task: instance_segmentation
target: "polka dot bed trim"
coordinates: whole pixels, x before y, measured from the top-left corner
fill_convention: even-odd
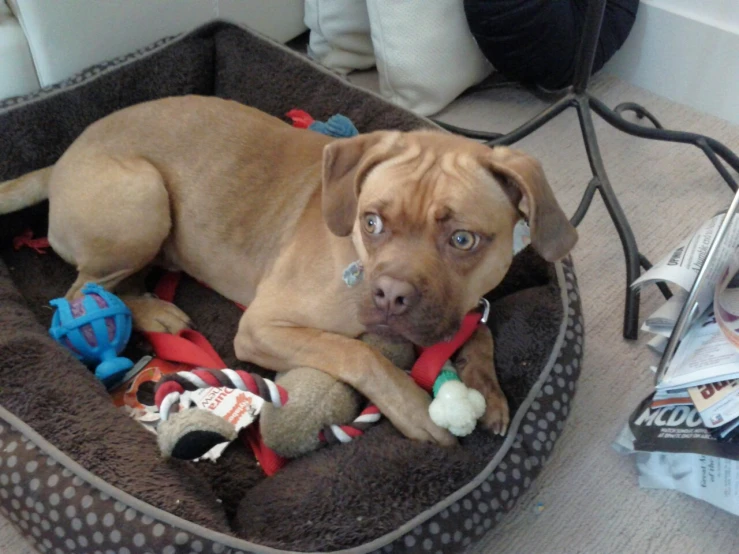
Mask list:
[[[11,521],[38,551],[44,553],[114,553],[118,554],[161,553],[275,553],[283,551],[265,547],[209,530],[172,515],[136,499],[96,477],[65,455],[8,411],[0,406],[0,514]],[[505,443],[481,473],[463,488],[394,531],[370,543],[342,552],[365,553],[448,553],[462,550],[479,539],[499,522],[538,475],[551,452],[569,412],[582,359],[584,328],[576,279],[571,260],[555,264],[564,310],[559,335],[546,367],[513,419]]]

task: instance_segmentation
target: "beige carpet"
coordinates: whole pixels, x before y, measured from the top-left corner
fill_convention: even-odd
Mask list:
[[[498,554],[538,553],[542,554],[688,552],[739,552],[738,518],[675,492],[639,490],[632,461],[615,454],[610,445],[629,414],[650,389],[653,379],[647,367],[656,360],[645,348],[645,336],[634,344],[621,338],[625,269],[619,240],[602,203],[597,198],[579,230],[581,238],[574,255],[583,298],[586,327],[585,363],[573,409],[564,432],[539,478],[504,521],[472,552]],[[609,174],[644,254],[655,260],[677,239],[731,200],[731,193],[696,148],[641,140],[622,134],[596,119],[600,143]],[[590,176],[575,112],[567,112],[518,145],[541,159],[552,185],[569,214],[573,211]],[[608,77],[600,77],[591,89],[610,106],[628,100],[644,104],[669,128],[696,131],[715,137],[739,153],[739,129]],[[456,101],[443,115],[444,120],[459,125],[497,131],[509,131],[546,105],[520,90],[492,90]],[[32,553],[8,522],[0,521],[0,552],[12,554]],[[661,299],[655,287],[642,294],[642,316],[657,308]],[[375,89],[376,78],[372,73],[357,75],[353,81]],[[537,503],[543,503],[543,511],[534,510]]]

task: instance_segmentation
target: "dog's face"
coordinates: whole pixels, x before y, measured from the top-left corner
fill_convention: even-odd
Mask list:
[[[513,227],[522,216],[529,219],[532,244],[546,260],[557,260],[568,253],[578,237],[554,198],[539,163],[524,154],[504,147],[490,148],[462,138],[435,132],[379,132],[330,143],[324,150],[323,177],[323,215],[330,230],[341,237],[351,235],[368,281],[368,292],[359,309],[361,323],[376,334],[396,334],[425,347],[450,338],[457,331],[465,314],[476,307],[481,297],[499,284],[512,262]]]

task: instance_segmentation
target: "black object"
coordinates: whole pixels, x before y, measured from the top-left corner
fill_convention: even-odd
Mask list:
[[[640,253],[632,230],[609,180],[602,160],[592,119],[592,111],[621,132],[647,139],[691,144],[702,150],[733,192],[737,192],[737,183],[726,165],[739,173],[739,157],[723,144],[712,138],[695,133],[665,130],[653,115],[640,105],[632,103],[622,103],[613,110],[589,93],[587,89],[598,47],[600,32],[606,8],[606,0],[591,0],[588,4],[572,84],[561,92],[557,101],[527,122],[507,134],[484,132],[466,129],[436,121],[443,128],[472,138],[486,140],[489,146],[513,144],[532,133],[570,107],[574,107],[577,111],[587,154],[593,175],[571,220],[576,226],[582,221],[596,192],[600,193],[622,242],[626,264],[626,282],[623,336],[628,339],[636,339],[638,331],[639,303],[639,292],[630,288],[630,284],[639,277],[641,267],[647,269],[651,266],[648,260]],[[657,127],[652,128],[626,121],[622,116],[624,111],[633,111],[639,119],[647,118]],[[666,286],[662,285],[661,289],[667,298],[670,293]]]
[[[470,29],[483,53],[497,70],[508,77],[529,85],[535,85],[549,89],[559,89],[572,83],[576,68],[578,39],[582,35],[586,16],[587,0],[464,0],[464,9]],[[597,43],[592,71],[597,72],[622,45],[632,28],[638,7],[639,0],[607,0],[602,27]]]

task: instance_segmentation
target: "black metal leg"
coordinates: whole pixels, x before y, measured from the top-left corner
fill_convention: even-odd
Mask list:
[[[587,89],[592,71],[606,6],[606,0],[589,0],[586,8],[586,12],[580,45],[578,49],[572,88],[576,94],[584,93]]]
[[[623,118],[623,111],[633,111],[639,119],[647,118],[656,129],[663,129],[663,127],[657,118],[642,106],[632,102],[625,102],[616,106],[613,111]]]
[[[599,191],[618,233],[623,247],[626,264],[626,284],[625,307],[623,330],[623,337],[636,340],[638,331],[639,297],[639,292],[629,285],[640,276],[640,264],[638,247],[632,230],[608,178],[600,152],[589,106],[585,97],[576,106],[587,154],[594,177],[597,181]]]
[[[432,120],[438,125],[444,129],[456,134],[460,134],[472,139],[489,141],[503,136],[503,134],[494,132],[478,131],[463,128],[444,122],[437,120]]]
[[[722,143],[712,138],[695,133],[669,130],[661,128],[652,128],[629,122],[622,118],[620,114],[610,109],[602,102],[588,93],[586,93],[591,109],[599,116],[612,126],[625,133],[647,139],[688,144],[700,148],[706,155],[730,188],[736,193],[737,187],[736,181],[721,162],[721,160],[735,171],[739,173],[739,157]],[[633,103],[647,114],[645,109]]]
[[[486,143],[488,146],[503,145],[510,145],[521,140],[535,131],[564,111],[568,108],[576,105],[576,97],[573,93],[569,93],[522,125],[507,134],[494,138]]]
[[[570,220],[571,224],[576,227],[578,226],[586,214],[593,199],[595,194],[598,190],[599,186],[599,182],[597,177],[593,176],[588,185],[575,212]]]

